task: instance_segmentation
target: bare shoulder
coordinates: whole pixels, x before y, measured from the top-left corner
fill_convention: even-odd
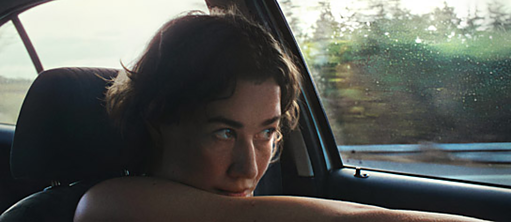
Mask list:
[[[398,211],[360,204],[322,199],[284,196],[262,197],[230,197],[214,194],[168,180],[148,177],[127,177],[107,180],[91,188],[81,199],[75,213],[75,221],[226,221],[372,221],[376,220],[383,221],[480,221],[474,219],[451,215],[408,211]]]
[[[208,209],[207,203],[215,202],[218,203],[223,201],[220,196],[212,194],[190,187],[170,181],[156,178],[146,177],[126,177],[122,178],[116,178],[104,181],[91,188],[81,199],[77,207],[75,214],[75,221],[116,221],[135,220],[154,221],[163,220],[167,221],[180,220],[191,215],[198,215],[193,213],[199,208]]]
[[[195,221],[280,221],[295,218],[304,219],[303,212],[298,213],[294,210],[300,211],[299,204],[303,207],[311,207],[312,202],[300,202],[297,198],[285,197],[229,197],[211,193],[185,185],[168,180],[148,177],[125,177],[107,180],[93,187],[81,198],[76,210],[74,221]]]
[[[127,177],[107,180],[91,188],[81,199],[75,213],[75,221],[182,221],[261,221],[310,220],[334,215],[339,216],[339,212],[328,207],[331,201],[324,201],[305,198],[289,197],[228,197],[207,192],[172,181],[148,177]],[[346,210],[346,206],[339,208]]]

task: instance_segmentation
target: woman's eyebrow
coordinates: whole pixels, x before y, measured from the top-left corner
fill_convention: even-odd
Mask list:
[[[213,117],[208,119],[207,122],[210,123],[220,123],[228,125],[234,128],[243,128],[244,126],[243,124],[237,121],[226,118],[221,116],[216,116],[218,117]],[[270,125],[280,120],[281,118],[281,116],[280,115],[269,119],[262,122],[261,126],[265,126]]]
[[[281,116],[279,115],[277,116],[276,116],[270,119],[264,121],[261,125],[262,126],[267,126],[272,124],[280,120],[281,118]]]
[[[208,119],[208,123],[220,123],[228,125],[235,128],[243,128],[243,124],[237,121],[226,118],[221,116],[216,116],[218,117],[213,117]]]

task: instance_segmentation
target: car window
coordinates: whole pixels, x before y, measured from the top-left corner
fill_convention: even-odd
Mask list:
[[[153,0],[148,1],[94,0],[62,0],[49,2],[23,12],[18,16],[32,43],[44,69],[50,69],[60,67],[97,67],[122,68],[121,63],[128,67],[140,54],[156,30],[165,22],[177,16],[192,10],[208,11],[203,0],[183,1]],[[36,71],[11,21],[0,27],[0,82],[0,123],[15,124],[22,101],[30,84],[36,76]],[[5,83],[10,85],[4,87]]]
[[[0,123],[9,124],[14,124],[16,120],[21,107],[22,102],[31,83],[35,78],[37,73],[23,44],[12,22],[9,21],[0,27]]]
[[[66,0],[49,2],[24,13],[20,17],[41,59],[43,66],[47,69],[66,66],[88,66],[121,68],[120,61],[127,65],[139,55],[154,33],[163,23],[176,16],[190,10],[198,10],[207,11],[204,1],[197,0],[191,1],[168,1],[164,0],[136,1],[111,0],[107,1],[97,0]]]
[[[344,165],[424,175],[500,185],[511,186],[511,98],[511,2],[502,0],[428,1],[402,0],[382,1],[378,0],[356,1],[324,1],[279,0],[279,2],[298,43],[318,91],[336,141]]]

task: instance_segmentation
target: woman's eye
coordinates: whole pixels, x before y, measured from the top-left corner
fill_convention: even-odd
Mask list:
[[[235,132],[233,130],[229,129],[222,129],[215,132],[214,135],[217,139],[226,140],[232,139],[235,138]]]
[[[257,134],[256,135],[255,139],[260,140],[271,140],[273,137],[276,131],[274,128],[270,128],[270,129],[263,130],[263,131]]]

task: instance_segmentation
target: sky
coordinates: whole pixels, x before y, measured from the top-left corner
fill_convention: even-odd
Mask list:
[[[152,36],[163,23],[185,12],[192,10],[208,11],[203,0],[172,1],[168,0],[140,0],[136,1],[114,0],[59,0],[40,5],[21,14],[20,18],[42,62],[45,69],[66,66],[87,66],[121,68],[121,61],[125,64],[129,64],[139,56]],[[32,79],[36,77],[35,70],[12,24],[7,22],[4,26],[0,27],[0,76],[11,78],[27,78]]]
[[[459,17],[463,17],[467,16],[467,12],[471,9],[472,13],[477,7],[481,14],[486,12],[488,3],[495,0],[401,0],[401,5],[407,9],[413,14],[426,14],[438,7],[443,7],[445,1],[449,7],[454,7],[455,13],[457,13]],[[300,5],[300,7],[296,8],[300,17],[303,23],[302,27],[306,27],[308,28],[314,24],[320,12],[316,9],[318,2],[326,0],[293,0],[292,2],[296,5]],[[362,0],[329,0],[334,16],[340,16],[346,7],[352,8],[362,8],[366,3]],[[503,9],[511,13],[511,0],[497,0],[504,4],[505,8]]]

